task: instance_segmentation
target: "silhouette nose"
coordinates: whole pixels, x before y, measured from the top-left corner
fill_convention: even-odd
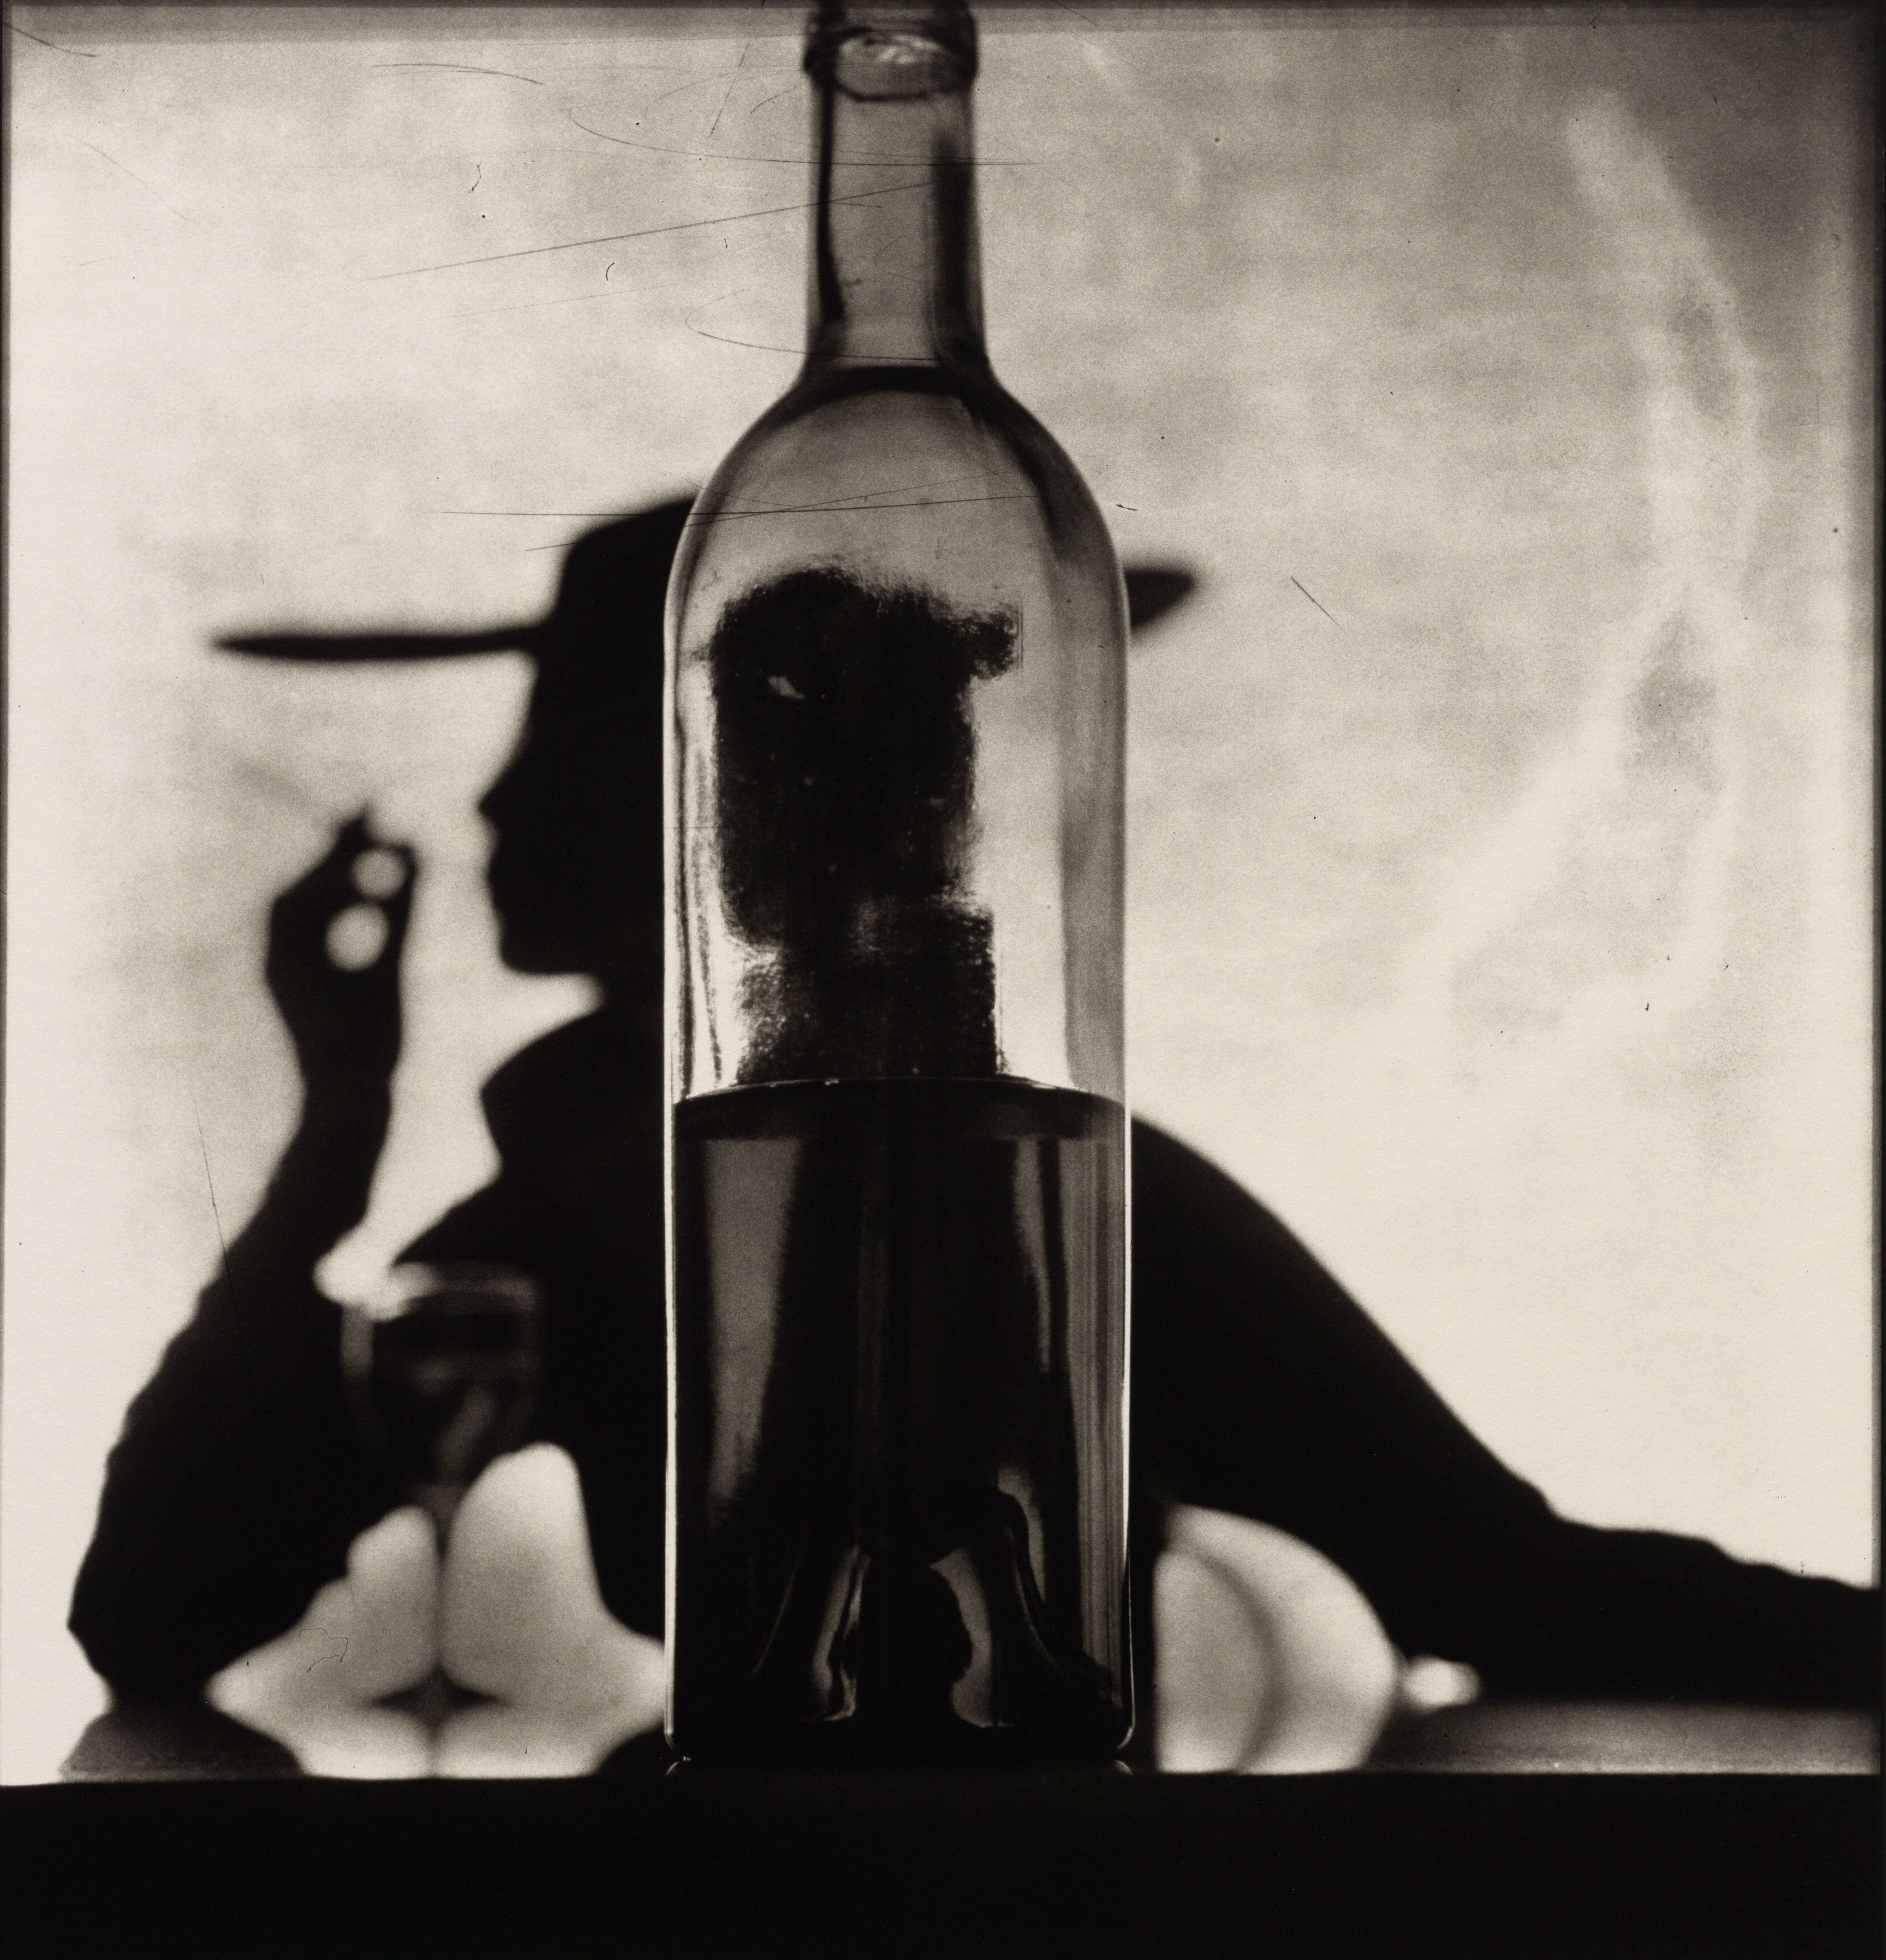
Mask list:
[[[478,800],[476,809],[479,815],[494,827],[501,827],[513,796],[514,780],[519,764],[514,755]]]

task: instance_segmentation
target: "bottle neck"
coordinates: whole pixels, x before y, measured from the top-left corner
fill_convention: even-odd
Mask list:
[[[955,49],[921,33],[865,27],[818,51],[809,62],[814,84],[816,210],[809,298],[809,366],[847,363],[985,366],[975,216],[969,63]]]

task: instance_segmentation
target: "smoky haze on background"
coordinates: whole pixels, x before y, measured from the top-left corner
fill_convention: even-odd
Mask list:
[[[984,9],[979,182],[991,350],[1000,374],[1075,457],[1128,558],[1189,564],[1200,590],[1135,652],[1131,673],[1129,1063],[1135,1107],[1213,1156],[1283,1214],[1494,1449],[1570,1515],[1708,1535],[1740,1554],[1856,1580],[1873,1573],[1871,943],[1873,240],[1862,14]],[[62,1623],[117,1421],[260,1193],[295,1118],[298,1085],[259,972],[266,907],[358,809],[421,853],[394,1129],[355,1261],[383,1259],[494,1167],[475,1092],[498,1060],[586,1003],[584,984],[510,975],[495,956],[474,801],[514,740],[530,670],[514,654],[382,671],[246,663],[210,649],[236,631],[470,630],[548,608],[565,543],[602,517],[692,488],[793,375],[803,330],[806,113],[791,9],[20,8],[11,40],[9,748],[5,1370],[0,1474],[0,1777],[46,1777],[103,1698]]]

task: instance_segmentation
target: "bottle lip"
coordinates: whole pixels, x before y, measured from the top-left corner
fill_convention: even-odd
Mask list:
[[[804,69],[816,80],[832,79],[847,94],[861,100],[914,99],[957,92],[972,83],[978,66],[976,28],[968,8],[958,0],[916,0],[916,4],[847,4],[847,0],[822,0],[808,19]]]

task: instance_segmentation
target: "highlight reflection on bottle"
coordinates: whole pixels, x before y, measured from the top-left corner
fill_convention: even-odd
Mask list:
[[[961,6],[825,7],[809,39],[817,142],[809,355],[795,386],[736,447],[696,502],[670,584],[670,1743],[703,1761],[988,1762],[1105,1757],[1131,1726],[1125,1591],[1126,1124],[1121,1090],[1124,593],[1104,524],[1072,464],[992,377],[981,343],[968,110],[975,30]]]

